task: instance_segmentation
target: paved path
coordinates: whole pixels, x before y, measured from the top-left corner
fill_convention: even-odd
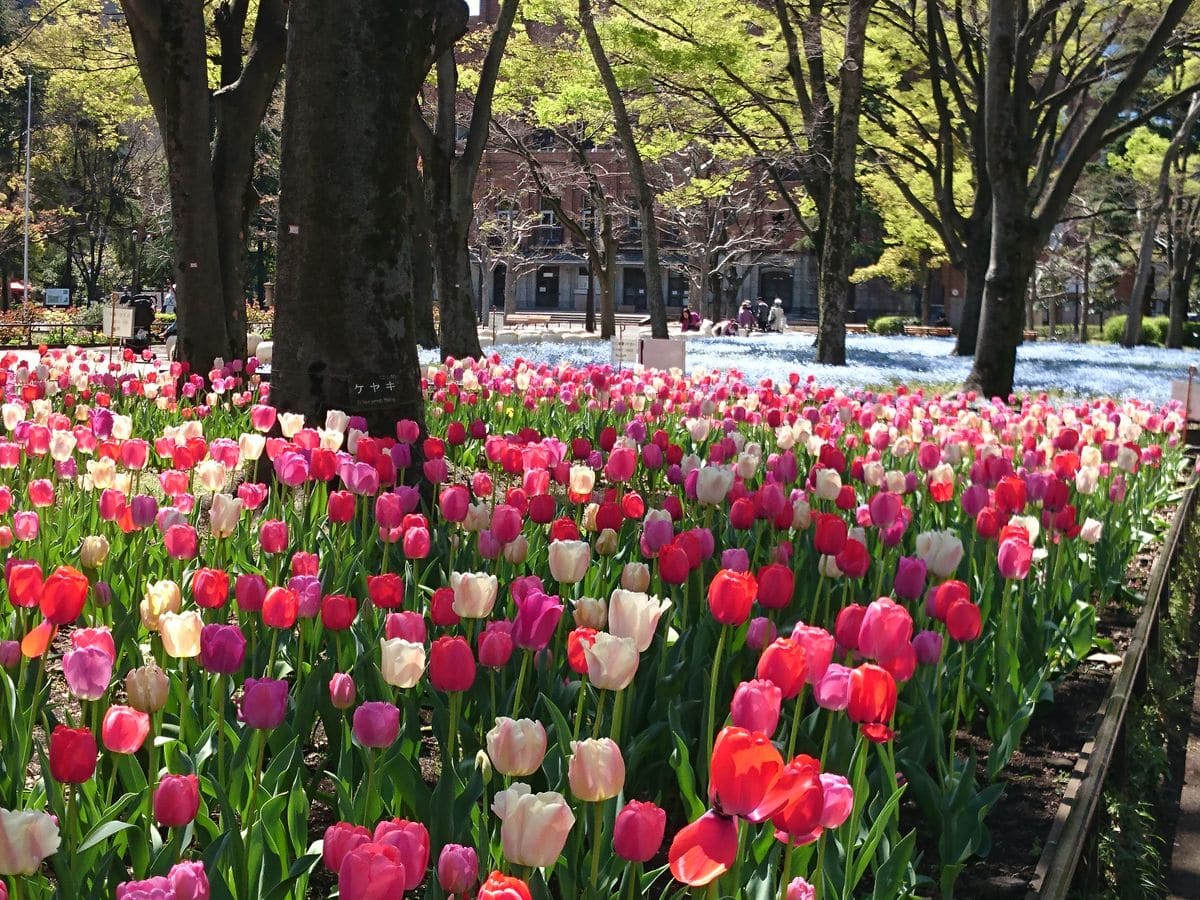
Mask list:
[[[1185,768],[1185,783],[1182,790],[1168,885],[1171,900],[1197,900],[1200,896],[1200,667],[1195,680],[1190,730]]]

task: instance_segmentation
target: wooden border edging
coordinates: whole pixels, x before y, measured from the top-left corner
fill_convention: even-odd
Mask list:
[[[1184,527],[1191,515],[1195,501],[1197,480],[1190,478],[1171,525],[1151,572],[1146,593],[1146,601],[1119,669],[1100,708],[1102,717],[1092,737],[1084,744],[1068,784],[1037,866],[1026,900],[1066,900],[1082,861],[1095,873],[1096,816],[1110,770],[1124,766],[1118,752],[1125,738],[1125,720],[1130,700],[1144,685],[1148,649],[1157,645],[1159,618],[1165,607],[1169,572],[1179,551]]]

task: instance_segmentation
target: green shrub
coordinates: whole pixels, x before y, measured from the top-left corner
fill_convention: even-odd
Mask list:
[[[1169,318],[1165,316],[1143,317],[1140,345],[1161,346],[1165,344],[1169,323]],[[1113,343],[1120,343],[1124,337],[1127,315],[1115,315],[1106,320],[1101,334],[1104,340]]]
[[[894,316],[883,316],[868,322],[868,330],[879,335],[902,335],[905,325],[914,325],[919,324],[919,320],[912,317]]]
[[[1103,325],[1102,334],[1104,340],[1113,343],[1119,343],[1123,338],[1127,319],[1127,315],[1115,315],[1107,319]]]

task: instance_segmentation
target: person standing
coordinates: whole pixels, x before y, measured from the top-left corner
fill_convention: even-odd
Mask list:
[[[787,316],[780,298],[775,298],[771,310],[770,323],[771,330],[780,333],[785,333],[787,330]]]
[[[162,306],[162,312],[174,314],[176,311],[176,287],[173,283],[164,296]]]

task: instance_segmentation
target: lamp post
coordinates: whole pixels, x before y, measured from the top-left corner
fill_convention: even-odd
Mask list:
[[[33,77],[31,73],[27,77],[27,110],[25,160],[24,211],[24,243],[23,266],[23,301],[28,302],[30,293],[29,274],[30,220],[30,181],[31,159],[32,113],[32,85]]]

